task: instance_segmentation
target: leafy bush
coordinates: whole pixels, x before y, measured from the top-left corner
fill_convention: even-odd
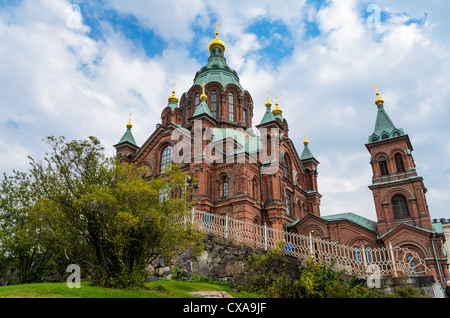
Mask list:
[[[251,293],[257,293],[269,298],[375,298],[382,297],[383,293],[377,290],[368,288],[363,282],[356,277],[352,277],[349,281],[340,279],[344,271],[334,271],[334,265],[327,265],[316,263],[311,260],[307,260],[307,268],[299,267],[296,271],[288,273],[286,266],[277,260],[278,251],[272,251],[260,256],[253,256],[249,257],[246,263],[248,270],[243,280],[237,287],[240,291]]]

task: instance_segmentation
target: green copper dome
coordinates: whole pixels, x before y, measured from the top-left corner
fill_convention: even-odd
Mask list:
[[[194,85],[202,85],[203,83],[207,84],[213,82],[217,82],[221,84],[223,88],[230,84],[234,84],[240,88],[243,94],[244,90],[239,82],[239,78],[235,70],[231,69],[227,64],[224,56],[224,52],[219,47],[215,47],[211,50],[207,65],[201,68],[196,74],[194,80]]]

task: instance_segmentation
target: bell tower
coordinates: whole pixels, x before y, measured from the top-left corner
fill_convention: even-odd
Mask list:
[[[431,219],[425,195],[427,190],[424,185],[422,176],[418,176],[412,153],[413,149],[409,137],[402,129],[395,126],[384,108],[384,101],[380,96],[377,85],[375,87],[377,96],[375,103],[378,109],[374,131],[370,137],[366,145],[371,157],[370,162],[373,172],[372,183],[369,187],[373,194],[377,217],[378,234],[381,236],[402,223],[432,231]]]

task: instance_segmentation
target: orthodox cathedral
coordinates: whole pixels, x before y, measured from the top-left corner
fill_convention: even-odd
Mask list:
[[[418,175],[412,154],[413,149],[409,137],[401,128],[397,128],[388,115],[378,91],[375,103],[377,110],[374,132],[368,137],[367,145],[373,176],[369,188],[373,194],[377,220],[373,221],[352,213],[321,216],[320,211],[321,195],[318,188],[318,160],[314,157],[305,136],[301,153],[297,151],[293,141],[289,137],[289,126],[277,101],[274,108],[268,96],[262,121],[256,124],[258,134],[252,129],[255,107],[250,93],[242,87],[237,73],[228,66],[224,55],[226,48],[216,29],[216,38],[209,43],[210,55],[206,65],[196,72],[191,88],[177,99],[174,90],[161,114],[161,120],[153,133],[141,146],[137,145],[131,131],[131,120],[127,125],[126,133],[115,146],[117,154],[123,156],[124,160],[144,165],[149,171],[147,177],[158,176],[164,172],[168,164],[176,163],[194,179],[192,198],[197,209],[300,234],[314,233],[316,237],[350,246],[374,248],[392,245],[406,248],[417,253],[427,264],[437,281],[443,282],[449,275],[445,237],[440,223],[432,223],[425,195],[427,191],[422,177]],[[180,148],[180,136],[184,143],[194,146]]]

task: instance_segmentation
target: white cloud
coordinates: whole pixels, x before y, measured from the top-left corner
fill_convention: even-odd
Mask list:
[[[371,182],[369,155],[364,146],[373,129],[376,113],[373,83],[380,84],[387,111],[396,125],[409,134],[415,150],[414,156],[418,169],[423,175],[430,194],[428,201],[433,218],[444,217],[444,207],[450,205],[450,197],[441,194],[450,191],[447,174],[441,177],[433,171],[450,169],[450,151],[447,145],[450,133],[447,121],[450,81],[448,23],[441,4],[405,1],[379,1],[380,7],[390,16],[381,24],[380,34],[367,27],[358,1],[332,1],[317,13],[303,1],[196,1],[190,2],[108,1],[108,5],[121,13],[134,15],[142,27],[153,31],[165,40],[168,46],[161,54],[151,57],[105,21],[100,24],[104,33],[102,39],[89,38],[89,28],[83,24],[77,29],[67,27],[67,8],[71,2],[60,0],[24,0],[11,9],[0,11],[0,60],[9,62],[0,64],[0,143],[5,155],[0,156],[0,170],[10,169],[13,165],[20,170],[28,161],[24,153],[38,156],[43,154],[40,138],[53,134],[80,140],[94,134],[100,138],[108,151],[113,152],[113,146],[124,133],[129,112],[133,113],[133,133],[138,144],[142,144],[152,133],[170,94],[172,83],[176,82],[177,96],[189,89],[196,71],[207,61],[195,61],[188,48],[207,51],[207,45],[214,35],[212,25],[219,19],[221,36],[227,45],[226,57],[230,66],[238,71],[243,87],[250,92],[254,100],[254,124],[258,124],[265,110],[266,90],[270,91],[271,101],[277,95],[290,127],[289,135],[301,153],[303,130],[307,130],[311,150],[319,161],[319,190],[323,196],[321,209],[325,213],[354,212],[374,220],[374,210],[370,192],[367,187]],[[272,65],[260,59],[266,43],[247,30],[254,23],[262,20],[283,22],[291,33],[292,54]],[[316,38],[305,37],[303,18],[316,22],[322,33]],[[404,24],[408,17],[421,19],[425,9],[427,13],[427,22],[420,26],[414,23]],[[199,29],[212,36],[206,36],[194,33]]]

